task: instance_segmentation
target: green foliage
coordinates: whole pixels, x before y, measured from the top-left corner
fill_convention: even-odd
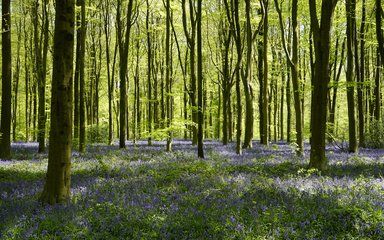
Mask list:
[[[108,123],[104,122],[103,122],[99,125],[91,125],[87,127],[87,141],[90,143],[104,143],[108,144]]]
[[[331,166],[336,169],[335,176],[324,175],[316,170],[304,168],[308,159],[296,158],[295,151],[288,145],[256,146],[241,157],[228,154],[229,149],[210,141],[206,159],[197,159],[195,149],[179,141],[178,149],[171,153],[165,152],[163,146],[156,142],[151,146],[135,146],[123,150],[99,144],[91,144],[86,153],[75,153],[72,160],[72,202],[65,206],[41,206],[37,200],[47,166],[47,159],[41,156],[32,160],[14,160],[0,165],[0,239],[11,239],[380,239],[384,231],[384,212],[383,178],[375,172],[382,173],[382,158],[378,159],[371,155],[347,155],[336,151],[329,155]],[[28,154],[32,158],[37,156]]]
[[[366,136],[366,147],[371,148],[384,148],[384,122],[375,120],[372,120],[370,123],[367,135]]]

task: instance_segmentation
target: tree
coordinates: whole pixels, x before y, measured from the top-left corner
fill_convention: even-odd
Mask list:
[[[45,139],[46,117],[46,98],[45,94],[46,82],[47,55],[48,51],[49,29],[49,23],[47,5],[47,1],[43,1],[42,22],[41,34],[40,35],[39,22],[39,1],[34,1],[34,32],[35,64],[35,73],[37,78],[38,90],[38,134],[37,139],[39,143],[38,153],[44,152],[45,148]]]
[[[148,145],[152,145],[152,138],[151,136],[152,128],[152,83],[151,79],[152,69],[151,70],[152,62],[152,42],[150,24],[150,9],[149,0],[146,0],[146,26],[147,46],[147,80],[148,88],[147,92],[148,104],[147,125],[148,129]]]
[[[227,18],[231,28],[236,48],[236,52],[237,58],[236,65],[234,73],[235,77],[236,99],[237,116],[236,135],[236,153],[240,155],[242,154],[241,138],[242,130],[242,115],[241,90],[240,86],[241,78],[242,48],[242,44],[240,24],[239,15],[239,0],[230,0],[230,3],[228,3],[228,0],[223,0],[226,7]]]
[[[11,0],[2,0],[2,89],[1,116],[0,139],[1,144],[0,149],[0,159],[9,159],[11,154],[10,151],[10,139],[11,117],[11,109],[12,87],[12,83],[11,76],[12,78],[11,61],[12,61],[11,56],[11,10],[10,12]]]
[[[167,140],[166,149],[168,152],[172,151],[172,129],[171,131],[172,117],[171,95],[172,93],[171,88],[172,61],[170,53],[171,49],[171,35],[170,31],[172,18],[171,17],[171,11],[170,0],[166,0],[166,39],[165,45],[166,61],[165,60],[166,68],[166,110],[167,114],[166,118],[166,125],[168,133]]]
[[[122,33],[122,25],[120,13],[121,1],[119,1],[117,5],[118,7],[117,11],[118,37],[119,44],[120,64],[120,121],[119,132],[120,130],[119,139],[119,148],[125,148],[126,131],[127,123],[126,119],[127,115],[126,116],[127,104],[127,83],[126,76],[127,78],[128,56],[129,44],[130,36],[130,32],[132,24],[133,0],[129,0],[127,9],[125,37],[123,40]]]
[[[196,30],[196,23],[194,3],[192,0],[189,0],[189,8],[190,26],[190,30],[188,30],[187,14],[186,7],[186,0],[182,0],[182,17],[184,32],[185,34],[190,55],[190,62],[189,60],[190,66],[190,87],[188,91],[190,99],[190,103],[192,108],[192,119],[193,123],[198,124],[198,114],[196,100],[197,81],[196,78],[195,62]],[[195,125],[192,125],[192,145],[196,145],[198,142],[197,129]]]
[[[358,97],[358,114],[359,136],[359,146],[364,148],[365,144],[365,125],[363,101],[364,101],[363,96],[364,85],[365,73],[365,38],[366,32],[365,34],[366,8],[366,0],[362,0],[362,16],[359,35],[360,43],[360,69],[358,79],[357,95]]]
[[[259,74],[260,88],[261,92],[260,93],[260,141],[261,144],[268,144],[268,86],[268,0],[262,0],[260,2],[262,6],[263,20],[264,18],[263,29],[263,38],[262,45],[260,45],[262,57],[258,60],[263,62],[262,64],[263,70],[262,74]]]
[[[218,32],[220,44],[221,68],[222,69],[218,71],[221,73],[221,77],[219,81],[221,86],[222,96],[222,111],[223,121],[222,128],[223,136],[222,140],[224,145],[228,145],[229,136],[231,125],[230,111],[231,99],[231,90],[234,84],[234,78],[230,68],[231,64],[230,55],[231,52],[230,47],[232,42],[232,38],[233,30],[229,25],[228,21],[225,20],[225,18],[221,12],[221,0],[219,0],[220,18]],[[226,14],[229,15],[228,11],[229,11],[227,4],[226,6]]]
[[[196,19],[197,18],[197,65],[198,82],[197,80],[198,86],[198,135],[197,133],[198,139],[198,157],[200,158],[204,158],[203,141],[203,123],[204,119],[203,104],[203,73],[202,60],[203,62],[202,53],[202,30],[201,26],[202,16],[202,0],[198,0]]]
[[[78,32],[79,36],[78,41],[80,41],[79,62],[80,71],[79,78],[80,83],[79,98],[80,103],[79,104],[79,109],[80,113],[79,114],[80,128],[79,133],[80,131],[79,140],[79,151],[84,153],[85,149],[85,141],[86,137],[85,124],[85,68],[85,54],[86,32],[86,23],[85,19],[86,15],[85,8],[85,0],[80,0],[81,2],[81,24],[80,33]]]
[[[355,109],[354,98],[354,58],[353,53],[355,48],[357,48],[354,40],[356,39],[356,22],[355,18],[356,18],[355,10],[356,4],[355,0],[347,0],[346,3],[347,25],[346,33],[347,39],[347,70],[346,74],[347,86],[347,97],[348,111],[349,133],[349,152],[357,152],[356,127]]]
[[[104,31],[105,37],[106,61],[107,67],[108,89],[108,139],[108,143],[112,145],[113,133],[113,107],[112,107],[114,93],[113,95],[113,86],[114,86],[112,77],[113,73],[111,74],[110,58],[111,52],[110,48],[111,30],[110,9],[110,4],[109,0],[105,0],[105,4],[101,5],[103,6],[104,20]]]
[[[297,19],[298,7],[298,0],[293,0],[292,3],[291,13],[292,21],[292,51],[293,52],[289,53],[285,38],[284,28],[281,8],[280,8],[277,0],[275,0],[275,4],[279,17],[279,22],[284,50],[290,67],[292,79],[294,94],[294,103],[296,122],[296,140],[297,148],[296,152],[299,156],[303,155],[304,151],[303,136],[303,123],[301,120],[302,113],[301,102],[301,94],[302,90],[300,87],[298,64],[298,23]]]
[[[254,119],[254,113],[253,102],[254,98],[253,93],[253,88],[251,83],[252,75],[252,54],[253,38],[250,13],[251,11],[251,4],[250,0],[245,0],[246,26],[246,44],[247,48],[246,55],[246,61],[242,68],[244,68],[242,76],[244,90],[245,96],[245,100],[246,109],[244,139],[243,148],[252,148],[253,133]]]
[[[56,0],[56,10],[54,39],[53,62],[52,88],[51,105],[51,119],[49,144],[48,167],[45,185],[41,197],[42,202],[48,204],[65,203],[70,197],[71,168],[72,124],[72,80],[73,64],[75,4],[75,0]]]
[[[321,22],[319,23],[317,12],[316,1],[309,0],[311,26],[313,35],[315,58],[314,69],[312,83],[313,81],[313,90],[312,97],[313,95],[311,110],[311,150],[309,168],[315,168],[321,171],[327,171],[328,165],[325,155],[325,134],[326,130],[327,100],[327,91],[330,78],[329,75],[329,64],[330,42],[331,26],[333,15],[337,2],[337,0],[322,0],[321,9]]]

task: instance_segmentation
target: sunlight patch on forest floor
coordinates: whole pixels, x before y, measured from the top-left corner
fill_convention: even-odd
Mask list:
[[[309,145],[306,145],[306,157],[300,158],[295,155],[295,150],[291,145],[279,143],[262,146],[255,142],[253,149],[245,151],[241,157],[234,154],[235,145],[222,146],[220,142],[210,141],[205,145],[206,159],[198,159],[196,149],[187,141],[178,140],[173,142],[173,153],[166,153],[164,142],[154,142],[152,146],[147,146],[145,141],[138,141],[135,146],[129,141],[126,149],[120,150],[116,147],[97,144],[89,146],[84,154],[74,152],[72,160],[72,202],[66,206],[42,207],[38,202],[47,165],[47,154],[37,154],[37,144],[12,144],[14,159],[0,163],[0,238],[5,239],[107,239],[116,238],[125,239],[150,238],[205,239],[317,239],[338,238],[359,239],[363,238],[378,239],[384,234],[384,150],[361,149],[359,154],[348,154],[329,145],[327,155],[330,162],[330,173],[325,176],[314,170],[307,170]]]

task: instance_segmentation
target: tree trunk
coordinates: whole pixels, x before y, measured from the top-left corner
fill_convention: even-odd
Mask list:
[[[260,143],[266,145],[268,144],[268,121],[269,123],[268,114],[268,59],[268,0],[263,0],[263,12],[264,16],[263,33],[263,59],[262,57],[263,65],[263,82],[261,94],[261,109],[260,111],[263,117],[262,116],[261,123],[262,133],[260,139]]]
[[[166,63],[166,81],[165,85],[166,91],[166,120],[167,136],[166,151],[171,153],[172,149],[172,132],[171,128],[172,120],[172,114],[171,93],[172,95],[171,88],[172,69],[171,46],[171,35],[170,31],[172,18],[171,13],[170,0],[167,0],[166,3],[166,40],[165,45]]]
[[[197,73],[198,77],[197,81],[198,89],[198,135],[197,133],[198,142],[197,140],[198,146],[198,157],[200,158],[204,158],[203,139],[203,123],[204,119],[203,102],[203,68],[202,63],[203,65],[202,46],[202,31],[201,27],[202,15],[202,0],[198,0],[197,5],[197,12],[196,16],[197,24]]]
[[[347,96],[348,112],[349,134],[349,147],[348,151],[353,153],[357,151],[356,130],[355,108],[354,99],[354,61],[353,50],[358,46],[355,46],[354,41],[356,37],[355,8],[355,4],[356,6],[355,0],[347,0],[346,3],[347,25],[346,35],[347,37],[347,70],[346,74],[347,88]]]
[[[244,88],[246,110],[244,138],[243,148],[252,148],[253,130],[254,121],[253,96],[253,88],[251,84],[252,74],[252,48],[253,42],[251,22],[250,11],[251,11],[250,0],[245,0],[246,8],[246,38],[247,48],[245,69],[243,73],[244,75],[242,79]]]
[[[152,45],[151,34],[150,23],[149,19],[150,11],[149,0],[146,0],[146,22],[147,50],[147,82],[148,88],[147,92],[148,104],[147,124],[148,132],[148,146],[152,145],[152,135],[151,137],[152,131],[152,83],[151,79],[152,69],[151,70],[152,62]]]
[[[104,8],[104,23],[105,21],[104,28],[105,40],[106,58],[108,86],[108,144],[110,145],[112,144],[113,136],[113,111],[112,107],[113,99],[113,78],[111,77],[110,60],[110,25],[109,10],[110,6],[109,4],[109,0],[106,0],[106,4],[103,4]]]
[[[86,137],[85,126],[85,63],[86,29],[86,24],[85,17],[86,19],[85,4],[85,0],[81,0],[81,29],[80,38],[77,40],[80,41],[79,62],[79,66],[80,70],[79,75],[79,112],[79,152],[85,152],[85,141]]]
[[[316,3],[315,1],[309,0],[311,23],[313,33],[315,54],[316,59],[314,67],[313,92],[313,96],[311,112],[311,129],[312,133],[311,142],[311,150],[309,168],[315,168],[321,171],[326,171],[328,168],[328,162],[325,156],[325,135],[326,129],[327,97],[327,92],[328,84],[330,79],[329,74],[329,62],[330,40],[331,25],[334,11],[337,1],[337,0],[322,0],[321,20],[321,24],[320,24],[317,16]]]
[[[362,16],[359,36],[360,40],[360,74],[358,77],[357,95],[358,97],[358,111],[359,139],[359,146],[364,148],[365,144],[365,122],[364,115],[365,115],[363,102],[364,104],[364,97],[363,92],[364,92],[365,70],[365,36],[366,6],[366,1],[364,0],[362,2]]]
[[[10,127],[11,129],[11,113],[12,83],[11,79],[12,75],[11,63],[12,65],[11,52],[11,10],[10,12],[11,0],[2,0],[2,65],[2,92],[1,113],[1,117],[0,140],[1,144],[0,149],[0,159],[9,159],[11,156]]]
[[[125,148],[125,144],[126,136],[129,131],[127,131],[127,82],[128,52],[129,48],[130,32],[132,24],[131,21],[132,21],[131,16],[132,16],[133,0],[129,0],[127,9],[125,39],[122,38],[122,30],[120,14],[119,15],[121,2],[118,3],[118,16],[117,20],[118,24],[118,34],[120,60],[120,117],[120,121],[119,148]]]
[[[18,41],[16,51],[17,51],[16,56],[16,65],[14,74],[13,78],[13,82],[12,91],[13,91],[12,98],[12,103],[13,101],[12,108],[12,141],[17,141],[17,134],[16,136],[17,130],[17,121],[18,101],[19,93],[20,77],[21,57],[20,53],[21,47],[21,41]],[[21,33],[21,23],[22,25],[21,18],[17,24],[16,22],[16,29],[17,39],[21,39],[22,34]]]
[[[195,47],[196,25],[195,14],[194,1],[189,0],[189,9],[190,25],[191,29],[188,31],[187,21],[187,17],[185,0],[182,0],[182,12],[183,10],[182,18],[184,31],[187,41],[188,47],[190,51],[190,75],[191,79],[189,93],[192,110],[192,120],[194,125],[192,125],[192,132],[193,136],[192,141],[192,145],[198,144],[197,128],[195,124],[198,125],[198,114],[196,100],[197,89],[197,85],[195,65]]]
[[[54,41],[53,64],[52,86],[51,109],[51,119],[48,162],[48,167],[46,181],[43,192],[41,196],[41,202],[53,205],[57,203],[63,203],[69,200],[70,196],[71,169],[72,121],[72,83],[73,61],[74,33],[74,28],[75,4],[74,0],[56,1],[56,11]]]
[[[374,110],[373,114],[374,118],[376,121],[380,121],[381,117],[381,78],[382,72],[381,70],[382,64],[380,51],[378,46],[377,50],[376,67],[375,81],[374,94]]]
[[[294,101],[296,124],[296,143],[297,147],[296,151],[297,155],[301,156],[304,154],[303,133],[302,108],[301,104],[301,100],[302,90],[300,84],[298,68],[299,68],[298,64],[298,24],[297,20],[298,6],[298,0],[293,0],[292,3],[292,50],[291,57],[288,51],[288,48],[286,44],[283,23],[282,13],[277,0],[275,0],[275,4],[279,17],[280,29],[281,29],[283,45],[290,67],[291,71],[293,87],[294,95]]]

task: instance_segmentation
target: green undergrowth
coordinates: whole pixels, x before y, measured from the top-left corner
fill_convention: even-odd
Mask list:
[[[380,169],[369,168],[372,158],[368,157],[343,158],[332,166],[336,169],[333,174],[325,175],[305,168],[307,160],[286,156],[269,155],[265,156],[251,155],[241,158],[226,155],[217,150],[209,151],[206,159],[197,159],[194,150],[181,150],[170,153],[159,151],[140,149],[126,151],[116,150],[100,150],[74,156],[72,162],[72,201],[64,206],[41,206],[37,199],[42,189],[48,160],[43,157],[38,159],[12,161],[0,165],[0,225],[0,239],[381,239],[384,233],[384,179],[376,174]],[[361,165],[368,165],[363,172],[354,172],[353,164]]]

